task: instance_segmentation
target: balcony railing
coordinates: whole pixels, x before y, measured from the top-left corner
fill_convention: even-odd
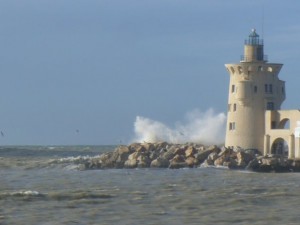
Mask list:
[[[241,55],[241,61],[245,62],[256,61],[268,61],[268,56],[266,55],[260,56],[262,55],[255,55],[251,56],[245,55]]]

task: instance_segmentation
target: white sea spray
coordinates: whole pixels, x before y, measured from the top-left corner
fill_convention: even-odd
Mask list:
[[[147,118],[141,116],[137,116],[134,125],[134,130],[135,136],[133,140],[135,142],[149,142],[166,141],[172,143],[183,143],[190,142],[206,144],[221,144],[224,142],[226,117],[225,113],[215,113],[213,109],[209,109],[205,112],[196,109],[192,111],[185,114],[183,122],[176,122],[174,128],[172,128],[159,121],[157,121]]]

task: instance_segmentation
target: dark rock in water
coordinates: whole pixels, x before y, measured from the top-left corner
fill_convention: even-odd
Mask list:
[[[300,160],[298,159],[294,159],[296,160],[292,160],[290,163],[292,172],[293,171],[296,172],[300,172]]]
[[[237,160],[237,165],[242,168],[245,168],[249,163],[251,161],[255,158],[254,157],[252,154],[242,151],[238,151],[240,152],[237,152],[236,156]]]
[[[246,169],[251,170],[257,172],[291,172],[292,170],[292,165],[291,167],[292,161],[282,156],[278,155],[268,155],[266,156],[262,156],[255,158],[249,162],[249,163],[246,168]]]
[[[260,164],[257,158],[255,158],[249,162],[245,169],[247,170],[256,171],[259,169],[260,165]]]

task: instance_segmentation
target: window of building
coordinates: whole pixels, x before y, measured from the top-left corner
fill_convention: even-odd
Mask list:
[[[254,93],[257,93],[257,86],[254,86]]]
[[[268,93],[268,86],[269,85],[265,84],[265,93]]]
[[[272,84],[265,84],[265,93],[267,93],[272,94],[273,92],[273,88]]]
[[[231,92],[234,93],[235,91],[235,85],[232,85],[231,88]]]
[[[269,91],[268,89],[269,93],[273,93],[273,91],[272,84],[269,84]]]
[[[229,130],[235,130],[235,122],[231,122],[230,124],[229,122]]]
[[[267,110],[274,110],[274,102],[267,102]]]
[[[237,109],[237,105],[235,104],[233,104],[233,111],[236,111]]]

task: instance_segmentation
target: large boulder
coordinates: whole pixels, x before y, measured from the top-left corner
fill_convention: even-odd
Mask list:
[[[176,146],[176,150],[174,152],[175,155],[185,155],[185,146]]]
[[[187,167],[187,164],[185,160],[184,156],[180,155],[176,155],[175,157],[174,155],[174,158],[170,160],[170,163],[169,168],[172,169],[177,169]]]
[[[194,156],[195,152],[196,154],[196,149],[192,146],[187,146],[189,147],[185,150],[185,154],[186,158]]]
[[[131,153],[128,157],[128,160],[125,161],[124,166],[126,168],[136,168],[138,163],[138,158],[141,154],[141,152],[135,152]]]
[[[200,167],[204,167],[213,166],[214,165],[214,161],[208,158],[209,159],[207,159],[202,163],[201,163]]]
[[[137,167],[140,168],[146,168],[150,167],[151,160],[150,160],[148,155],[146,154],[141,154],[137,159]]]
[[[214,160],[212,161],[214,161],[214,165],[217,166],[223,166],[224,162],[227,160],[225,155],[223,155],[219,157]]]
[[[126,168],[136,168],[138,163],[137,159],[127,159],[129,160],[125,161],[124,166]]]
[[[256,158],[249,162],[248,166],[245,168],[257,172],[288,172],[292,171],[292,161],[282,156],[276,155],[269,155],[265,156],[257,157]]]
[[[100,155],[99,160],[100,158],[101,168],[113,168],[115,167],[115,163],[117,158],[117,153],[115,152],[107,152],[109,153],[104,153]]]
[[[198,161],[200,163],[204,162],[208,157],[209,155],[213,153],[217,155],[220,151],[220,149],[216,146],[214,145],[204,150],[199,151],[193,155],[195,156],[195,157]]]
[[[295,172],[300,172],[300,159],[294,159],[296,160],[292,160],[290,164],[291,165],[291,169]]]
[[[117,155],[115,164],[115,168],[123,168],[126,160],[127,160],[129,155],[131,152],[129,148],[127,147],[129,146],[119,146],[115,151]]]
[[[190,157],[187,157],[185,161],[188,167],[192,168],[198,165],[198,163],[197,159],[196,159],[192,156],[188,156]]]
[[[176,150],[177,150],[177,147],[173,145],[174,146],[172,146],[169,148],[165,150],[163,149],[161,150],[160,157],[164,158],[168,160],[172,160],[170,159],[174,158]]]
[[[217,152],[212,152],[212,153],[208,155],[207,159],[208,159],[214,162],[215,160],[219,158],[219,156]]]
[[[244,151],[240,151],[238,152],[237,152],[236,156],[237,160],[237,164],[240,168],[244,168],[248,165],[250,161],[254,159],[254,156],[251,154]]]
[[[168,160],[164,158],[158,157],[158,158],[152,161],[150,165],[150,167],[157,168],[168,168],[170,163],[169,160]]]

